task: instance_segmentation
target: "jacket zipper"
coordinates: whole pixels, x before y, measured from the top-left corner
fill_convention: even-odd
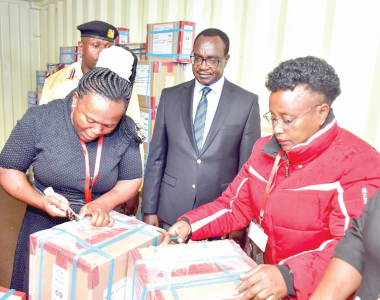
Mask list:
[[[290,162],[288,159],[286,166],[286,179],[288,177],[289,173],[289,168]]]

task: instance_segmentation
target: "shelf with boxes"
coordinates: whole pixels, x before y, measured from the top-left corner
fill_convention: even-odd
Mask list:
[[[185,82],[185,78],[186,64],[190,63],[190,56],[193,50],[193,45],[195,37],[195,23],[186,21],[147,24],[147,32],[146,43],[140,45],[145,51],[146,60],[141,59],[138,63],[136,77],[136,83],[141,115],[143,131],[146,138],[144,143],[145,163],[149,154],[149,145],[153,135],[155,122],[156,111],[160,101],[160,97],[163,89],[175,86]]]

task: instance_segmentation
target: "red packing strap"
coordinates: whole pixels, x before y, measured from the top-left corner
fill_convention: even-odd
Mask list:
[[[274,178],[277,173],[279,166],[279,162],[281,158],[285,153],[284,149],[283,151],[282,149],[277,155],[268,181],[264,195],[264,198],[262,204],[262,208],[261,206],[259,221],[260,221],[259,225],[261,226],[261,223],[264,218],[264,213],[267,201],[271,192],[273,189],[275,184],[273,181]]]
[[[83,149],[85,160],[85,167],[86,171],[85,178],[85,195],[86,203],[87,203],[91,202],[92,196],[92,190],[97,179],[98,178],[100,166],[103,141],[104,136],[102,134],[99,138],[98,142],[95,165],[93,181],[91,187],[90,186],[90,169],[89,156],[87,148],[86,143],[84,142],[80,139],[81,144]]]

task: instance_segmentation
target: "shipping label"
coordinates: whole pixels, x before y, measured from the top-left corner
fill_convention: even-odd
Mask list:
[[[135,83],[136,81],[137,89],[137,94],[142,95],[147,95],[147,89],[149,70],[149,65],[137,65]],[[148,97],[150,94],[150,90],[148,87]]]
[[[55,264],[53,264],[52,286],[52,295],[51,299],[54,300],[66,300],[68,299],[69,279],[69,272]]]
[[[182,54],[186,54],[190,55],[191,54],[192,42],[192,32],[186,32],[185,30],[183,37],[183,43],[182,50]],[[193,30],[193,27],[188,25],[186,25],[185,24],[184,29],[190,30]]]
[[[148,131],[149,117],[149,113],[145,112],[140,112],[140,114],[142,126],[143,135],[146,139],[147,141],[148,137]]]
[[[165,86],[166,88],[173,87],[174,85],[174,76],[166,76],[166,82]]]
[[[155,54],[171,54],[172,52],[173,36],[174,32],[169,32],[165,33],[161,33],[153,34],[153,38],[152,53]],[[161,24],[153,25],[153,31],[158,31],[173,30],[174,23],[169,23],[167,24]]]
[[[112,285],[112,290],[110,299],[107,298],[108,289],[105,289],[103,295],[103,299],[106,300],[125,300],[126,286],[127,277],[126,277],[124,278]]]

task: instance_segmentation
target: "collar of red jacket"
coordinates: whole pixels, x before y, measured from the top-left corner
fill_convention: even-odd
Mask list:
[[[320,130],[310,137],[301,143],[297,144],[287,151],[283,158],[284,159],[288,158],[292,164],[293,163],[300,164],[309,162],[317,157],[327,149],[335,138],[338,132],[338,128],[336,119],[333,112],[333,108],[330,108],[330,111],[325,123],[323,125]],[[271,139],[265,144],[263,148],[263,152],[268,155],[275,158],[281,149],[280,145],[277,141],[276,137],[273,135]]]

